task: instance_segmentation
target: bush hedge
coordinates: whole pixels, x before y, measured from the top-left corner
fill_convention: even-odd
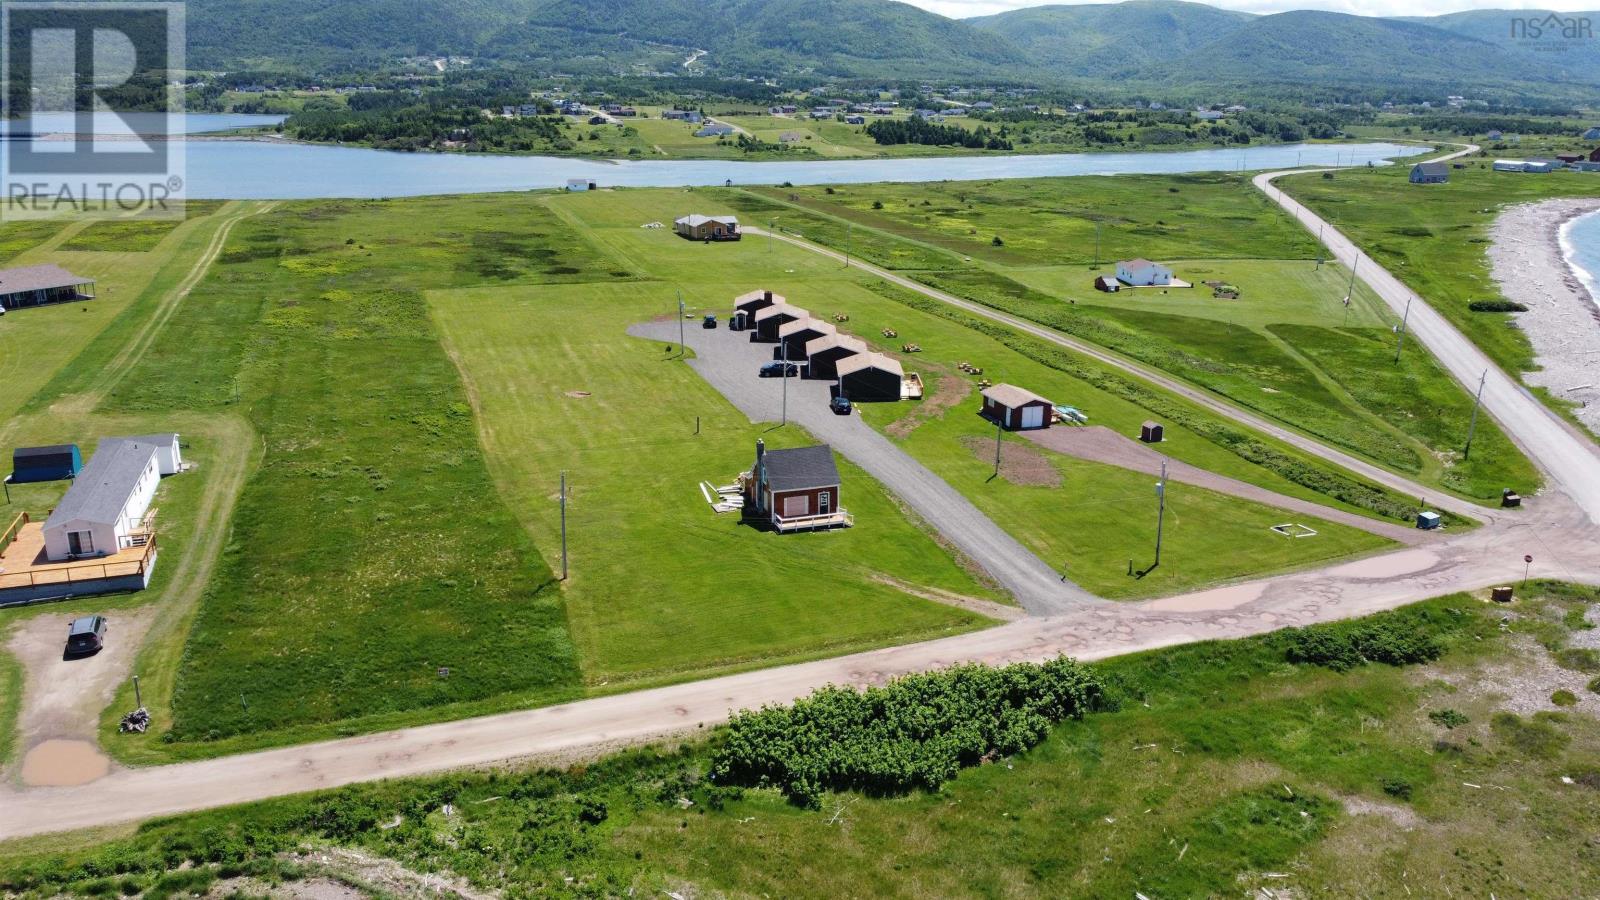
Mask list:
[[[831,685],[794,704],[742,712],[731,720],[726,739],[713,754],[709,777],[719,785],[776,786],[798,805],[816,807],[824,790],[855,789],[878,795],[900,793],[918,788],[935,790],[963,769],[991,756],[1017,753],[1043,741],[1054,723],[1117,707],[1101,678],[1064,657],[1043,665],[1017,664],[1002,668],[968,665],[934,673],[907,676],[862,692]]]
[[[1285,657],[1289,662],[1320,665],[1342,673],[1365,663],[1381,663],[1397,666],[1430,662],[1439,658],[1444,652],[1444,645],[1435,635],[1410,623],[1391,617],[1286,629],[1281,638],[1285,643]]]
[[[1496,312],[1500,313],[1511,312],[1526,312],[1528,307],[1518,302],[1504,299],[1490,299],[1488,300],[1476,300],[1468,302],[1469,310],[1475,312]]]

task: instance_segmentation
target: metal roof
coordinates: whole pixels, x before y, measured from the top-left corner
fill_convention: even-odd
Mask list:
[[[76,444],[62,444],[32,447],[22,447],[14,449],[13,459],[17,460],[52,457],[77,452]]]
[[[840,479],[831,449],[827,444],[808,447],[765,451],[762,461],[768,487],[775,492],[799,490],[840,485]]]
[[[755,302],[762,302],[782,304],[787,302],[784,296],[765,289],[760,289],[737,296],[734,300],[734,308],[738,309]]]
[[[713,222],[737,226],[738,222],[737,218],[733,216],[706,216],[698,214],[691,214],[675,220],[675,224],[684,224],[694,227]]]
[[[1134,268],[1149,266],[1160,267],[1160,264],[1156,263],[1144,258],[1136,258],[1128,260],[1122,261],[1117,264],[1121,267]]]
[[[787,338],[793,335],[807,331],[813,331],[820,335],[828,335],[836,332],[835,326],[829,323],[812,318],[803,318],[780,325],[779,334],[781,338]]]
[[[847,335],[833,334],[828,334],[808,341],[805,349],[809,357],[828,350],[839,349],[849,353],[868,353],[867,345],[862,341]]]
[[[982,396],[1008,408],[1013,409],[1034,402],[1053,405],[1049,400],[1028,390],[1009,384],[1001,383],[982,390]]]
[[[846,358],[838,363],[836,371],[840,377],[870,368],[874,368],[892,372],[898,377],[903,377],[903,369],[899,361],[880,353],[864,353]]]
[[[95,283],[94,279],[77,276],[54,264],[42,264],[31,266],[0,270],[0,294],[10,294]]]
[[[98,523],[115,523],[140,479],[150,465],[156,451],[156,445],[149,441],[124,438],[104,438],[90,461],[83,467],[64,497],[45,523],[45,528],[80,520]]]
[[[775,303],[756,312],[754,321],[760,322],[778,315],[787,315],[795,319],[803,319],[809,317],[809,311],[783,303]]]
[[[1442,162],[1422,162],[1415,164],[1414,168],[1424,174],[1431,175],[1443,174],[1447,175],[1449,170],[1446,164]]]

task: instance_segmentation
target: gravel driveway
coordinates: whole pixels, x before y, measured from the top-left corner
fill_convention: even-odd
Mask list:
[[[685,341],[697,356],[688,363],[752,421],[781,421],[786,389],[788,418],[831,446],[886,487],[1004,587],[1031,615],[1056,615],[1080,604],[1102,602],[1060,575],[994,523],[944,481],[855,416],[837,416],[828,409],[831,382],[757,377],[758,366],[772,359],[773,344],[749,342],[749,332],[732,332],[723,327],[707,330],[695,322],[685,332]],[[632,326],[630,335],[677,344],[679,323],[668,320]],[[856,527],[871,527],[864,521]]]

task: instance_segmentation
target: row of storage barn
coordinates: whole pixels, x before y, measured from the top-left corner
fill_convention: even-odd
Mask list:
[[[803,308],[789,304],[786,298],[769,290],[756,290],[734,299],[733,329],[753,330],[757,341],[778,344],[777,355],[786,361],[803,363],[802,377],[837,381],[840,394],[855,402],[888,402],[901,400],[905,373],[899,361],[880,353],[872,352],[863,341],[839,333],[834,324],[816,318]]]

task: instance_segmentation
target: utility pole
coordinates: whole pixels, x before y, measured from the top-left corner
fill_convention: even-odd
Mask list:
[[[1463,460],[1470,459],[1470,453],[1475,433],[1476,424],[1481,406],[1482,397],[1486,382],[1487,368],[1480,378],[1480,384],[1476,396],[1463,456]]]
[[[1156,486],[1156,490],[1158,501],[1158,523],[1156,539],[1154,567],[1159,566],[1161,553],[1164,525],[1166,469],[1166,464],[1164,460],[1161,469],[1161,479]]]
[[[787,352],[785,351],[780,354],[780,363],[782,367],[782,408],[781,425],[787,425],[787,386],[789,363],[787,359]]]
[[[678,293],[678,319],[680,327],[680,356],[686,355],[684,323],[685,306],[680,289]]]
[[[1350,277],[1345,298],[1347,306],[1353,297],[1353,291],[1360,259],[1359,250],[1352,263]]]
[[[1101,241],[1101,236],[1102,222],[1098,221],[1096,223],[1094,266],[1098,267],[1100,263]]]
[[[1408,326],[1409,310],[1413,296],[1408,296],[1407,302],[1403,316],[1402,322],[1398,329],[1397,345],[1395,355],[1395,364],[1399,363],[1405,335]]]
[[[994,477],[998,477],[1000,473],[1002,440],[1003,431],[1002,426],[1003,419],[996,417],[996,443],[995,454]]]
[[[567,503],[566,472],[562,471],[560,477],[560,515],[562,571],[561,580],[566,581],[568,576],[568,552],[567,529],[567,518],[566,511]]]

